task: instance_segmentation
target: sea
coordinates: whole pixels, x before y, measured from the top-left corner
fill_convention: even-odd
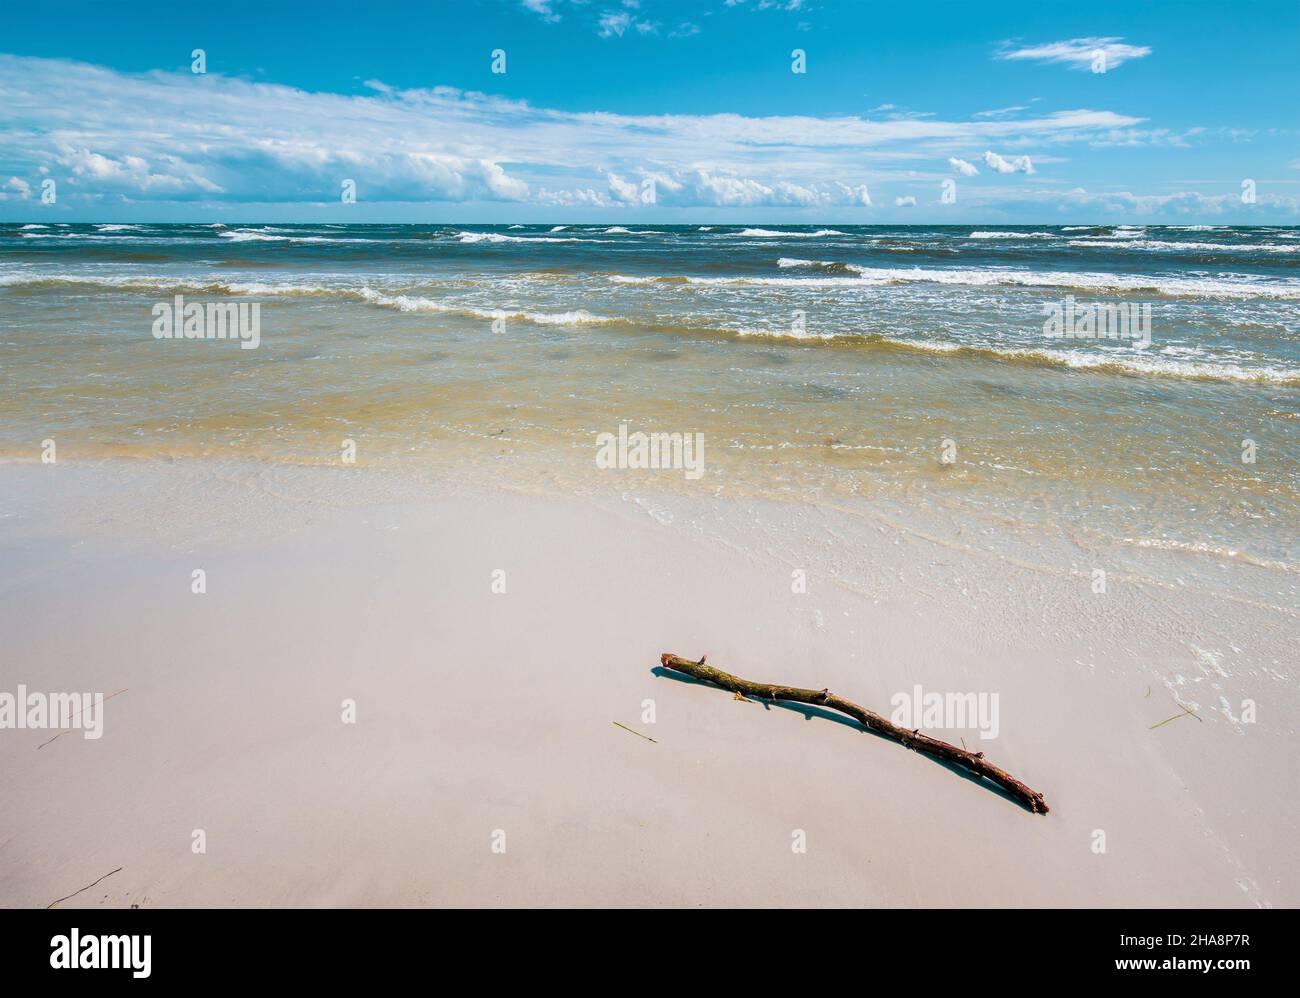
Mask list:
[[[1053,531],[1078,546],[1082,565],[1098,545],[1159,552],[1209,567],[1232,561],[1263,573],[1265,590],[1286,601],[1300,563],[1300,227],[1189,225],[880,226],[761,224],[76,224],[50,221],[0,224],[0,460],[37,461],[55,441],[59,461],[236,461],[368,468],[578,491],[604,486],[844,504],[876,500],[900,510],[936,506],[956,525],[996,522],[1018,530]],[[679,469],[598,468],[597,438],[622,432],[700,434],[704,474],[690,478]],[[233,302],[257,306],[257,345],[195,325],[195,335],[159,335],[159,315]]]

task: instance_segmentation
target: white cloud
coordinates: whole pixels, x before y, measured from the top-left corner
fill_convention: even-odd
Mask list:
[[[870,206],[872,202],[866,184],[853,185],[840,182],[801,184],[784,180],[764,181],[723,169],[694,168],[685,170],[655,171],[640,169],[636,171],[637,181],[633,182],[613,173],[606,177],[613,202],[631,205],[640,202],[642,181],[653,180],[657,204],[664,206],[689,207],[707,206],[726,207],[791,207]]]
[[[598,18],[598,34],[603,38],[614,36],[622,37],[632,22],[632,16],[625,12],[607,12]]]
[[[868,188],[866,184],[855,186],[837,183],[840,192],[844,199],[844,203],[865,206],[871,206],[872,202]]]
[[[1026,155],[1008,158],[991,151],[986,151],[983,155],[983,160],[987,166],[999,173],[1023,172],[1031,175],[1034,171],[1030,157]]]
[[[342,180],[355,179],[362,202],[521,202],[533,204],[632,204],[608,178],[636,184],[654,175],[662,204],[813,207],[871,204],[867,186],[909,181],[952,148],[990,146],[1038,151],[1067,142],[1141,141],[1141,119],[1102,110],[1065,110],[1014,120],[871,119],[858,116],[633,115],[540,108],[518,101],[444,87],[403,91],[373,80],[361,95],[312,92],[276,84],[181,72],[123,73],[78,62],[0,55],[0,115],[5,171],[29,183],[44,170],[59,181],[60,202],[111,196],[138,202],[336,202]],[[1027,155],[1003,162],[1027,164]]]
[[[561,18],[554,12],[552,6],[553,0],[522,0],[523,6],[527,9],[542,16],[545,20],[552,21],[557,21]]]
[[[15,196],[7,193],[6,190],[12,190],[16,192],[16,198],[19,200],[28,200],[31,196],[31,189],[29,184],[21,178],[17,177],[10,177],[4,185],[5,190],[0,190],[0,201],[5,201]]]
[[[129,154],[117,159],[83,148],[62,146],[55,160],[70,171],[74,177],[85,178],[99,190],[110,191],[136,191],[166,195],[176,195],[191,189],[211,194],[221,193],[221,187],[174,157],[168,157],[163,172],[154,171],[147,159]]]
[[[1153,51],[1150,47],[1123,44],[1120,37],[1085,37],[1014,49],[1007,48],[997,54],[996,58],[1002,60],[1025,60],[1049,63],[1063,63],[1074,69],[1090,70],[1098,52],[1104,54],[1106,71],[1111,70],[1130,60],[1145,57]]]
[[[637,204],[639,193],[637,186],[624,180],[615,174],[611,173],[606,176],[610,194],[615,201],[626,204]]]
[[[977,119],[988,118],[1000,118],[1009,116],[1029,109],[1028,106],[1021,105],[989,110],[975,113],[973,117]]]
[[[657,23],[637,19],[630,13],[626,11],[619,12],[605,12],[600,15],[597,22],[598,33],[601,38],[621,37],[631,29],[641,34],[655,34],[658,30]]]
[[[915,196],[900,196],[895,198],[894,201],[895,206],[900,207],[914,207],[918,204]]]
[[[968,177],[977,175],[979,171],[975,166],[967,161],[954,157],[949,157],[948,162],[949,166],[964,176]]]
[[[758,0],[750,10],[768,11],[772,10],[793,12],[805,9],[806,0]],[[746,5],[746,0],[724,0],[724,7],[737,7]]]

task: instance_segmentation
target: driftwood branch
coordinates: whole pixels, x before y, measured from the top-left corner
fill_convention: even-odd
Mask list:
[[[995,784],[1034,813],[1047,813],[1049,809],[1042,795],[986,760],[983,753],[974,753],[893,723],[884,717],[823,689],[819,690],[804,689],[754,682],[737,677],[707,665],[703,656],[697,663],[666,652],[661,657],[661,666],[744,696],[752,697],[758,700],[798,702],[832,709],[852,717],[865,727],[905,746],[959,766]]]

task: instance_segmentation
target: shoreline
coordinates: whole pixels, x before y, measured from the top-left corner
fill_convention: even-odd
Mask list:
[[[0,904],[41,907],[119,866],[122,871],[62,906],[489,905],[1286,906],[1300,903],[1294,840],[1300,808],[1275,789],[1294,783],[1295,678],[1286,639],[1295,617],[1195,584],[1169,589],[1113,573],[1102,596],[1062,542],[1030,549],[988,523],[951,525],[937,506],[889,510],[852,497],[833,505],[663,491],[650,480],[585,495],[489,490],[472,481],[435,491],[400,475],[243,465],[199,463],[1,464],[0,546],[10,566],[1,618],[12,645],[3,688],[115,691],[98,741],[38,731],[0,730],[0,793],[19,804],[0,817]],[[697,657],[752,680],[824,687],[886,715],[896,694],[914,689],[999,694],[998,736],[979,744],[991,760],[1046,794],[1053,812],[1037,817],[928,759],[829,719],[733,701],[727,693],[653,675],[662,652]],[[978,731],[925,729],[938,737],[981,741]],[[192,568],[206,570],[207,593],[190,592]],[[1258,702],[1258,721],[1243,721],[1242,699]],[[191,852],[193,830],[206,832],[207,853]],[[342,701],[355,700],[356,724],[342,723]],[[794,831],[805,832],[807,853],[791,852]],[[1213,559],[1220,574],[1255,571]],[[492,852],[495,831],[505,831],[506,852]]]

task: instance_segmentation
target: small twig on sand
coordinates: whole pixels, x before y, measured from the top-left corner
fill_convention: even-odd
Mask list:
[[[989,781],[1034,813],[1047,813],[1049,809],[1042,795],[984,759],[983,753],[973,753],[896,724],[884,717],[834,694],[827,689],[818,690],[795,688],[754,682],[736,677],[705,664],[705,656],[696,662],[666,652],[660,657],[663,668],[683,673],[726,690],[762,701],[790,701],[831,708],[852,717],[864,727],[913,749],[947,762],[956,764],[973,774]]]
[[[65,897],[56,900],[47,905],[47,909],[52,908],[56,905],[77,895],[95,886],[108,877],[124,869],[120,867],[102,876],[92,883]]]
[[[1183,711],[1151,726],[1148,730],[1153,730],[1180,718],[1184,716],[1193,716],[1200,720],[1199,716],[1196,715],[1194,711],[1184,705]]]
[[[37,746],[37,751],[63,735],[74,729],[69,728],[60,731],[52,737]],[[127,691],[127,687],[103,698],[100,702],[101,705],[116,696]],[[80,709],[74,714],[74,718],[80,717]]]
[[[616,726],[637,736],[657,744],[657,740],[632,729],[616,721],[611,722]]]

